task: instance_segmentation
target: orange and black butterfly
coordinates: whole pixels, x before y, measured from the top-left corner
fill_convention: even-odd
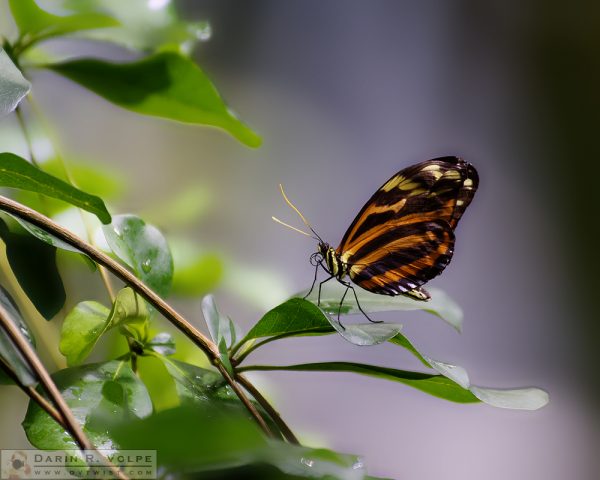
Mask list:
[[[406,295],[421,300],[428,300],[431,295],[421,286],[441,273],[451,260],[455,241],[454,230],[463,213],[472,200],[479,184],[477,170],[470,164],[457,157],[441,157],[410,166],[398,172],[379,188],[360,211],[344,235],[339,246],[335,249],[321,239],[302,215],[283,194],[286,201],[299,215],[318,241],[318,249],[311,257],[311,262],[315,267],[315,277],[309,295],[315,285],[319,266],[323,268],[330,276],[319,285],[319,303],[322,284],[334,278],[347,287],[340,303],[340,310],[348,289],[352,289],[359,308],[366,317],[372,321],[361,308],[353,286],[347,279],[368,291],[386,295]]]

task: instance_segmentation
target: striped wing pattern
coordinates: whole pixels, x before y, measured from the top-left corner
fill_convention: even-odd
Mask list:
[[[377,293],[391,295],[415,292],[422,293],[425,299],[429,296],[418,288],[442,272],[451,260],[454,246],[454,229],[473,197],[478,185],[478,176],[474,167],[457,157],[442,157],[416,164],[400,171],[386,182],[363,207],[348,229],[336,251],[342,262],[346,263],[351,280],[367,290]]]

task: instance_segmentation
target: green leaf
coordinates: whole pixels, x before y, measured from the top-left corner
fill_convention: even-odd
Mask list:
[[[48,320],[52,319],[62,308],[66,299],[66,295],[62,281],[56,265],[56,248],[28,235],[10,232],[4,222],[0,219],[0,235],[6,246],[6,253],[9,264],[19,284],[27,296],[41,315]]]
[[[175,383],[176,392],[181,404],[193,404],[203,408],[217,408],[221,413],[230,412],[252,420],[253,418],[232,389],[225,381],[221,375],[214,370],[210,370],[162,356],[157,356],[164,364]],[[280,430],[257,402],[252,401],[257,409],[262,414],[273,433]]]
[[[240,331],[238,326],[234,324],[232,320],[222,315],[215,304],[214,297],[211,295],[206,295],[202,301],[202,311],[211,336],[214,342],[218,344],[223,340],[228,348],[235,343],[236,339],[240,337]]]
[[[3,360],[13,371],[22,383],[26,385],[34,385],[37,381],[36,375],[30,368],[20,352],[6,332],[0,327],[0,356]],[[6,312],[8,316],[8,321],[12,322],[23,334],[32,346],[35,346],[33,337],[29,329],[23,319],[14,301],[8,292],[0,285],[0,304]],[[3,370],[0,370],[0,383],[12,383],[12,379],[5,375]]]
[[[146,330],[149,317],[149,313],[145,301],[140,297],[129,287],[125,287],[118,292],[112,307],[108,320],[107,329],[121,327],[122,332],[140,341],[144,341],[146,337]]]
[[[30,82],[24,78],[21,72],[4,50],[0,48],[0,118],[8,114],[14,110],[20,102],[29,92],[31,88]]]
[[[188,405],[160,412],[142,420],[135,420],[125,424],[112,422],[111,433],[123,448],[156,449],[159,466],[170,472],[196,472],[195,478],[203,478],[200,472],[211,472],[214,478],[290,478],[286,476],[265,476],[264,470],[256,470],[266,464],[294,478],[360,479],[364,478],[364,466],[357,456],[339,454],[328,450],[295,446],[276,441],[267,441],[261,434],[254,423],[247,419],[231,413],[221,414],[210,409],[198,409]],[[230,475],[226,477],[222,469]]]
[[[148,342],[146,346],[155,352],[159,354],[164,356],[173,355],[176,351],[176,343],[171,334],[167,332],[161,332],[156,335]]]
[[[94,416],[107,416],[116,422],[125,422],[133,418],[147,417],[152,411],[152,405],[146,389],[143,384],[124,361],[114,361],[64,369],[54,373],[52,377],[68,405],[76,414],[76,418],[93,444],[106,449],[116,448],[118,445],[106,430],[106,426],[94,420]],[[23,424],[28,440],[37,448],[47,450],[76,450],[77,446],[73,438],[33,401],[30,401]]]
[[[238,327],[234,324],[232,320],[222,315],[217,308],[212,295],[207,295],[202,302],[202,311],[210,333],[213,340],[217,345],[220,353],[221,361],[229,373],[233,376],[234,372],[229,357],[229,353],[228,349],[232,346],[240,335]]]
[[[390,296],[372,293],[360,288],[355,288],[361,307],[368,313],[374,313],[386,311],[401,311],[422,310],[440,317],[458,331],[462,328],[463,313],[459,305],[455,302],[442,290],[435,288],[428,288],[432,298],[428,301],[420,301],[404,295]],[[321,293],[320,306],[329,315],[337,317],[340,301],[345,291],[346,287],[335,281],[331,281],[323,285]],[[362,314],[359,310],[353,295],[346,295],[341,314]],[[316,304],[318,299],[318,290],[316,287],[307,299]],[[303,298],[306,292],[296,295]]]
[[[396,324],[347,324],[342,327],[335,319],[328,318],[319,308],[309,301],[298,298],[293,298],[266,313],[244,338],[244,341],[259,337],[305,335],[310,334],[327,334],[336,331],[346,340],[357,345],[375,345],[386,341],[398,334],[401,327]]]
[[[83,362],[107,328],[110,311],[107,307],[97,302],[91,301],[85,301],[78,304],[65,318],[62,327],[59,348],[61,353],[67,358],[67,362],[69,366],[77,365]]]
[[[212,126],[222,128],[247,146],[258,147],[261,142],[260,137],[240,121],[234,113],[229,109],[212,83],[201,69],[190,59],[173,52],[164,52],[149,56],[137,62],[117,64],[93,59],[83,59],[48,65],[46,67],[76,82],[115,104],[141,114],[156,116],[182,122]]]
[[[202,404],[206,402],[217,406],[219,402],[225,401],[230,402],[238,400],[234,392],[224,381],[221,375],[214,371],[206,369],[187,363],[162,357],[161,359],[175,382],[177,392],[182,403],[193,403]],[[242,410],[245,408],[240,404]]]
[[[293,298],[267,312],[251,330],[247,334],[244,338],[245,341],[256,338],[275,336],[286,334],[305,334],[318,332],[331,333],[335,330],[321,310],[314,304],[300,298]]]
[[[162,234],[156,227],[146,224],[140,217],[133,215],[118,215],[113,217],[113,223],[102,228],[107,241],[114,254],[133,269],[134,274],[159,295],[163,297],[167,296],[171,288],[173,276],[173,260],[166,240]]]
[[[117,171],[102,165],[93,165],[68,158],[67,163],[70,176],[79,189],[86,192],[92,191],[106,201],[117,198],[124,189],[124,182]],[[45,197],[41,197],[36,193],[22,190],[17,192],[13,198],[35,210],[42,212],[48,216],[52,217],[68,209],[71,206],[63,201]],[[50,158],[39,165],[41,170],[59,179],[69,183],[65,175],[64,160],[57,158]],[[48,140],[34,133],[33,138],[34,145],[38,139],[44,142]]]
[[[38,7],[34,0],[9,0],[11,12],[21,34],[24,35],[28,34],[34,37],[41,37],[46,38],[63,35],[77,31],[110,27],[119,25],[118,21],[107,15],[96,13],[77,14],[62,16],[51,14]]]
[[[452,380],[441,375],[422,373],[348,362],[325,362],[283,366],[252,366],[251,370],[279,370],[325,372],[348,372],[371,376],[399,382],[420,390],[431,395],[458,403],[473,403],[479,401],[476,396]]]
[[[117,294],[111,310],[96,302],[92,301],[81,302],[68,314],[63,323],[59,348],[61,352],[66,358],[69,366],[78,365],[84,361],[102,335],[112,328],[127,326],[134,337],[143,337],[144,333],[143,327],[148,319],[148,314],[145,302],[138,297],[131,288],[126,287]],[[141,329],[142,333],[137,332]]]
[[[16,221],[30,234],[39,240],[60,249],[76,253],[82,253],[81,251],[50,233],[37,226],[9,213],[9,215]]]
[[[120,22],[121,27],[85,32],[81,34],[87,38],[115,43],[136,51],[152,51],[169,48],[190,52],[198,41],[206,40],[210,35],[210,28],[206,22],[187,22],[179,19],[174,8],[174,2],[164,2],[160,3],[143,0],[61,0],[60,4],[69,9],[83,13],[98,11],[106,11]]]
[[[24,159],[8,152],[0,153],[0,187],[15,188],[35,192],[70,203],[70,204],[95,214],[101,222],[105,224],[110,223],[111,217],[103,202],[99,197],[85,193],[69,184],[46,173],[35,167]]]
[[[431,365],[427,361],[405,336],[399,333],[393,337],[389,339],[389,342],[403,347],[413,354],[422,364],[431,369]]]

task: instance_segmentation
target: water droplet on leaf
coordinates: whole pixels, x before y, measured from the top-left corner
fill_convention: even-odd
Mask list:
[[[149,273],[152,268],[152,264],[150,260],[151,259],[147,259],[142,262],[142,269],[145,273]]]

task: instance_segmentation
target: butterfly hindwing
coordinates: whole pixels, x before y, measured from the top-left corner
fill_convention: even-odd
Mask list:
[[[473,166],[456,157],[442,157],[417,164],[402,170],[387,181],[371,198],[361,210],[345,234],[336,252],[347,267],[352,281],[369,291],[392,295],[418,290],[420,286],[440,273],[450,261],[453,252],[454,240],[453,230],[473,197],[478,185],[478,176]]]

